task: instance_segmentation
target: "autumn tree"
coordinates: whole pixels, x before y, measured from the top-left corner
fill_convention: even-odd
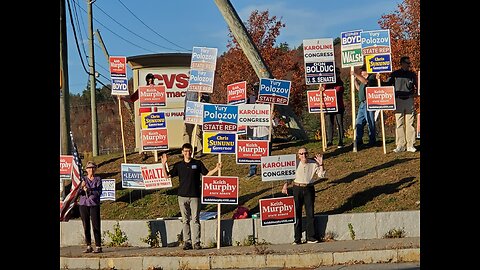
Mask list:
[[[378,23],[382,29],[390,29],[391,43],[393,70],[400,68],[400,58],[403,56],[409,56],[412,63],[412,67],[413,71],[418,72],[420,69],[420,0],[405,0],[400,4],[398,4],[397,8],[394,12],[382,16]],[[393,111],[388,111],[386,123],[394,123],[394,118]],[[415,107],[417,112],[420,112],[420,99],[418,96],[415,100]]]
[[[244,23],[247,31],[267,66],[275,79],[288,80],[292,82],[289,101],[289,105],[293,110],[297,116],[301,115],[303,110],[302,101],[302,94],[305,90],[304,77],[303,73],[304,69],[302,63],[298,58],[295,50],[290,50],[287,43],[283,43],[275,47],[276,40],[285,24],[275,16],[270,16],[268,11],[261,11],[255,10],[250,15],[248,20]],[[226,103],[227,96],[226,91],[227,85],[236,82],[245,80],[247,83],[247,89],[251,89],[253,84],[259,80],[255,72],[232,33],[230,32],[227,46],[228,50],[218,58],[217,69],[215,77],[215,90],[212,96],[212,102],[217,103]]]

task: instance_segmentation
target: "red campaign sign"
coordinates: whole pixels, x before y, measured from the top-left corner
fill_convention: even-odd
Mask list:
[[[231,84],[227,85],[227,104],[238,104],[245,103],[246,101],[246,81],[241,81],[243,82],[238,82]]]
[[[238,177],[224,176],[202,176],[202,195],[201,193],[202,204],[238,204]]]
[[[269,149],[268,145],[269,141],[267,140],[237,140],[236,157],[236,164],[261,164],[261,156],[269,156]]]
[[[156,129],[145,129],[141,130],[141,132],[142,150],[147,151],[161,150],[165,150],[169,149],[168,144],[168,136],[167,129],[164,129],[158,128]]]
[[[323,105],[322,103],[324,113],[335,112],[339,111],[338,110],[336,93],[336,89],[327,89],[323,91],[323,96],[321,94],[321,90],[315,90],[307,91],[307,100],[309,111],[309,113],[319,113],[323,110],[320,109],[320,100],[323,98]]]
[[[73,156],[69,155],[60,155],[60,178],[70,178],[72,173],[72,168]]]
[[[295,205],[293,196],[286,197],[274,198],[267,199],[263,199],[259,200],[260,215],[261,221],[261,226],[264,227],[266,226],[277,225],[295,223]]]
[[[147,86],[140,86],[139,89],[139,95],[140,107],[142,108],[149,107],[162,106],[166,106],[166,97],[165,86],[161,85],[151,85]]]
[[[110,56],[109,58],[109,62],[110,72],[112,76],[117,76],[126,77],[126,57],[122,56]]]
[[[382,87],[366,87],[366,103],[368,111],[385,110],[395,110],[396,108],[394,89],[394,86],[384,86]]]

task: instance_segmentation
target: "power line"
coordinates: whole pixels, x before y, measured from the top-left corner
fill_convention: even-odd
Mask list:
[[[176,46],[186,51],[190,51],[190,50],[183,47],[173,42],[172,42],[157,32],[146,24],[131,11],[121,0],[118,0],[130,13],[144,25],[153,32],[163,39],[171,44]]]
[[[81,25],[80,23],[78,17],[79,17],[77,11],[75,4],[73,7],[75,18],[77,25],[78,30],[80,38],[83,51],[86,58],[88,59],[88,55],[86,52],[85,47],[83,41],[83,39],[82,30],[81,26],[84,26],[83,16],[80,16],[80,18],[82,21]],[[84,28],[83,30],[85,33],[87,32]],[[76,1],[74,0],[73,0],[74,2]]]
[[[152,44],[168,50],[177,51],[179,50],[177,50],[163,46],[159,44],[153,42],[139,35],[127,28],[119,22],[113,18],[107,13],[97,5],[96,6],[97,8],[104,13],[104,14],[126,30],[138,37]]]
[[[134,46],[149,52],[155,53],[159,53],[142,47],[138,45],[133,43],[128,40],[117,34],[113,31],[100,22],[96,19],[94,18],[95,21],[99,24],[103,26],[106,30],[110,31],[110,32],[126,42]],[[81,9],[86,13],[88,12],[85,10],[77,4],[77,6]]]

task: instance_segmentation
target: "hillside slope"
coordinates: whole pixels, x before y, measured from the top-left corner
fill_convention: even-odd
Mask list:
[[[406,152],[396,154],[391,151],[395,148],[393,138],[388,138],[387,143],[387,154],[383,153],[381,141],[374,147],[362,149],[355,153],[352,152],[352,145],[347,142],[347,147],[340,149],[333,147],[328,148],[324,154],[324,162],[327,173],[327,179],[315,182],[316,191],[315,214],[334,214],[354,212],[365,212],[415,210],[420,210],[420,150],[414,153]],[[101,215],[103,219],[123,220],[128,219],[154,219],[160,217],[169,217],[180,216],[176,195],[178,184],[178,177],[173,178],[173,188],[154,190],[143,190],[121,189],[120,165],[123,161],[123,153],[95,157],[95,161],[100,165],[97,172],[102,178],[115,178],[117,183],[116,202],[102,202]],[[235,155],[222,155],[222,176],[239,176],[239,202],[250,208],[252,213],[258,212],[258,199],[284,196],[281,192],[281,187],[285,181],[262,182],[260,175],[247,179],[248,165],[236,165],[235,160]],[[293,154],[302,146],[306,147],[312,155],[321,152],[321,142],[297,142],[293,142],[273,144],[273,155]],[[151,152],[147,161],[142,161],[140,155],[131,152],[127,157],[127,163],[156,163]],[[213,168],[218,159],[218,155],[206,155],[201,158],[208,168]],[[222,218],[231,218],[236,205],[221,205]],[[179,150],[172,150],[170,154],[170,165],[181,159]],[[202,211],[217,211],[217,204],[213,205],[203,205]],[[417,149],[421,149],[417,141]]]

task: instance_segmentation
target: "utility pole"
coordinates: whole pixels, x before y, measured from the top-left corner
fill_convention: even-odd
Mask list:
[[[258,50],[253,42],[244,25],[229,0],[214,0],[221,13],[235,38],[238,42],[242,50],[252,66],[259,79],[264,78],[273,78],[273,76],[263,60]],[[289,106],[276,106],[276,107],[280,114],[289,116],[291,120],[289,124],[291,134],[299,139],[308,139],[308,138],[302,125],[298,118]]]
[[[96,85],[95,70],[94,51],[93,28],[93,15],[92,4],[95,0],[90,1],[87,0],[88,12],[89,21],[88,19],[89,42],[90,58],[89,56],[90,78],[91,104],[92,136],[92,153],[93,157],[98,156],[98,133],[97,135],[98,129],[97,117],[96,102]]]
[[[69,137],[70,127],[69,102],[68,70],[67,59],[68,56],[67,51],[66,18],[65,7],[65,0],[60,0],[60,82],[61,80],[60,89],[60,153],[63,155],[68,155],[70,152],[70,141]]]

